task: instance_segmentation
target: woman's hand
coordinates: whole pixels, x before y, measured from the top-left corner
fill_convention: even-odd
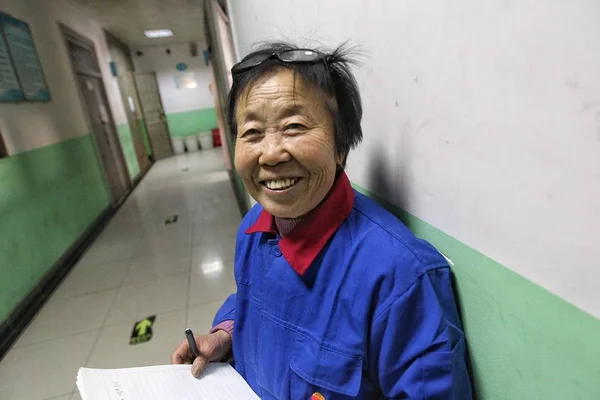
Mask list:
[[[209,335],[193,335],[200,354],[200,356],[194,359],[191,353],[188,342],[185,338],[182,342],[176,349],[171,356],[171,364],[188,364],[193,363],[191,371],[194,377],[199,377],[206,367],[209,362],[223,359],[231,349],[232,344],[232,340],[229,334],[221,329]]]

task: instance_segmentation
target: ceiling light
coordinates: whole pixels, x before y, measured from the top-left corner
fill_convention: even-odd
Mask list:
[[[145,30],[144,33],[146,37],[151,38],[160,38],[173,36],[173,32],[169,29],[159,29],[157,30]]]

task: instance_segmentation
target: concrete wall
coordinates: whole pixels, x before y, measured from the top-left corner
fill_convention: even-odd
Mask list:
[[[250,2],[229,2],[239,54],[245,55],[257,41],[289,39],[304,45],[323,43],[332,47],[350,38],[362,51],[363,66],[356,71],[364,102],[364,143],[350,155],[347,169],[352,182],[362,191],[379,199],[405,219],[419,235],[425,237],[454,260],[458,292],[470,346],[475,384],[482,398],[505,399],[600,398],[598,358],[600,354],[595,337],[600,337],[599,242],[600,232],[600,53],[596,42],[600,34],[600,3],[582,0],[567,3],[532,1],[521,2],[460,0],[456,1],[326,1],[258,0]]]

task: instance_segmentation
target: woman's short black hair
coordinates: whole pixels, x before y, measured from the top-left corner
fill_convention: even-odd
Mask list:
[[[329,101],[325,101],[334,122],[336,153],[343,156],[344,167],[349,151],[358,145],[362,139],[361,121],[362,117],[362,106],[358,85],[350,67],[358,62],[352,56],[353,50],[345,43],[331,51],[319,48],[312,48],[327,55],[326,62],[306,63],[284,63],[272,57],[252,69],[233,74],[233,81],[228,100],[227,118],[235,138],[237,134],[236,113],[236,106],[239,99],[245,89],[267,74],[279,69],[287,69],[291,70],[300,77],[303,83],[311,86],[323,93]],[[259,54],[271,54],[290,50],[305,49],[289,43],[283,42],[268,42],[261,45],[253,52],[245,57],[242,61]]]

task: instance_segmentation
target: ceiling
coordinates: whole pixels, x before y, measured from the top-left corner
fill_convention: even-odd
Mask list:
[[[75,6],[97,21],[107,30],[122,41],[131,47],[139,47],[183,43],[194,41],[204,42],[203,17],[203,0],[65,0]],[[147,39],[143,31],[155,29],[172,29],[174,36],[167,38]]]

